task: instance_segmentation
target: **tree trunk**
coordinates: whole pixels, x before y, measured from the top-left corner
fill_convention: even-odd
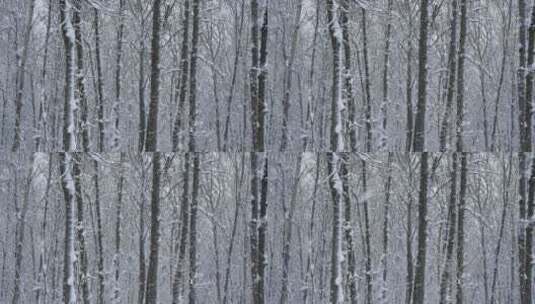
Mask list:
[[[423,152],[425,148],[425,129],[427,94],[427,75],[428,69],[427,65],[428,23],[428,10],[429,0],[420,0],[420,23],[419,56],[418,54],[419,62],[418,69],[419,73],[418,78],[418,98],[413,136],[412,152]]]
[[[151,54],[151,86],[149,112],[146,134],[145,151],[148,152],[157,152],[158,118],[159,107],[160,85],[160,30],[161,24],[160,20],[161,0],[155,0],[153,4],[152,31]]]
[[[464,265],[464,227],[466,203],[467,179],[467,160],[468,156],[467,153],[461,153],[461,169],[460,182],[459,199],[458,218],[457,241],[457,267],[456,286],[457,290],[456,297],[456,304],[463,304],[463,287]]]
[[[372,130],[373,128],[372,105],[370,84],[370,77],[368,53],[368,46],[367,23],[367,14],[366,10],[363,6],[361,9],[362,18],[361,23],[363,33],[362,34],[362,40],[364,71],[364,89],[365,111],[365,116],[366,138],[366,152],[372,152],[373,140]]]
[[[427,221],[428,189],[428,153],[422,151],[420,161],[420,182],[418,202],[418,251],[415,269],[413,300],[413,304],[422,304],[426,302],[424,300],[425,296],[425,279],[427,244],[427,227],[428,219]]]
[[[35,6],[35,0],[30,0],[29,5],[23,49],[21,58],[18,58],[18,49],[17,52],[17,59],[21,59],[17,64],[16,87],[15,112],[15,121],[14,140],[12,148],[12,152],[18,152],[22,138],[21,123],[21,116],[23,101],[24,82],[25,78],[26,71],[25,70],[29,52],[31,33],[33,26],[33,18]]]
[[[113,138],[113,145],[112,150],[116,151],[120,150],[121,143],[120,140],[120,105],[122,104],[121,97],[121,77],[122,67],[123,45],[124,28],[125,10],[125,0],[119,0],[119,25],[117,35],[116,63],[115,76],[115,96],[114,113],[115,119],[114,126],[115,128]]]
[[[84,203],[83,198],[81,169],[82,167],[82,154],[78,153],[73,154],[73,163],[74,183],[77,214],[76,230],[79,249],[77,260],[78,258],[80,262],[79,268],[80,267],[79,279],[81,287],[82,297],[83,304],[88,304],[90,295],[89,292],[89,281],[90,279],[88,273],[88,258],[86,241],[85,237],[84,208]]]
[[[392,22],[392,12],[393,0],[388,0],[387,5],[387,24],[385,34],[385,44],[383,62],[383,101],[381,107],[383,118],[382,127],[381,146],[382,150],[387,150],[388,138],[387,140],[388,107],[390,102],[388,93],[389,89],[388,77],[390,60],[390,46],[391,42]]]
[[[185,118],[181,116],[185,114],[185,104],[187,92],[187,85],[189,74],[189,35],[190,13],[190,0],[184,0],[184,14],[182,23],[183,31],[180,62],[181,72],[178,87],[179,101],[173,128],[172,141],[172,151],[177,152],[180,144],[180,133],[182,130]]]
[[[453,252],[455,242],[457,223],[457,187],[458,153],[452,153],[452,164],[451,175],[450,194],[448,206],[448,220],[446,224],[446,229],[445,233],[447,237],[446,254],[445,260],[441,276],[440,287],[440,304],[447,304],[450,281],[451,276]]]
[[[190,236],[189,259],[189,297],[189,304],[196,304],[196,291],[197,261],[197,223],[198,201],[199,184],[200,164],[200,153],[193,153],[193,172],[192,189],[191,200],[190,223]],[[198,7],[198,3],[194,3],[194,11],[196,4]]]
[[[120,153],[119,170],[119,177],[117,187],[117,201],[116,210],[115,233],[115,254],[113,260],[114,260],[115,274],[115,281],[113,303],[120,303],[120,260],[121,252],[120,248],[121,242],[121,225],[122,213],[121,215],[123,200],[123,190],[125,178],[124,171],[125,153]]]
[[[16,224],[15,235],[15,262],[14,285],[14,289],[12,301],[12,304],[18,304],[20,300],[21,292],[22,261],[23,261],[23,249],[25,232],[26,222],[26,215],[28,210],[30,189],[32,186],[34,159],[34,154],[32,154],[29,164],[28,174],[24,186],[24,192],[22,204],[22,209],[15,199]],[[14,190],[17,191],[18,187],[17,185]]]
[[[191,153],[185,153],[184,158],[183,185],[183,189],[181,203],[181,222],[182,226],[180,232],[180,237],[179,254],[175,271],[172,288],[172,304],[178,304],[182,299],[182,293],[183,283],[185,263],[188,233],[189,229],[190,210],[189,193],[189,177],[191,168],[190,159]]]
[[[456,148],[458,152],[463,152],[463,136],[464,114],[464,73],[465,51],[465,47],[467,36],[467,5],[466,0],[461,0],[460,6],[461,10],[460,38],[459,47],[459,55],[457,82],[457,118],[456,129],[457,143]]]
[[[151,208],[150,251],[149,264],[146,287],[147,289],[146,293],[145,304],[154,304],[158,303],[157,299],[158,281],[158,268],[159,254],[160,232],[159,228],[160,224],[160,179],[161,175],[160,168],[160,153],[155,151],[152,155],[153,174],[152,179]],[[156,144],[155,140],[152,144]],[[149,142],[149,148],[151,147]]]
[[[98,118],[99,141],[98,152],[104,152],[105,144],[105,134],[104,125],[105,121],[104,114],[104,93],[103,84],[102,67],[100,51],[100,23],[99,10],[96,8],[94,8],[94,18],[93,23],[95,34],[95,49],[97,69],[97,96]]]
[[[392,162],[393,154],[389,152],[388,154],[387,167],[388,172],[387,179],[385,186],[384,216],[383,217],[383,253],[381,259],[383,270],[382,278],[383,282],[382,295],[381,293],[382,303],[387,303],[387,295],[388,283],[387,279],[388,271],[388,256],[389,242],[390,204],[390,200],[392,184]]]
[[[97,249],[98,253],[97,264],[97,270],[98,286],[97,304],[103,304],[104,302],[105,285],[104,270],[104,254],[103,243],[102,220],[100,202],[100,194],[99,171],[98,160],[93,160],[94,174],[95,200],[95,204],[97,224]]]
[[[448,78],[447,87],[446,106],[442,120],[441,125],[439,139],[440,151],[444,152],[447,148],[447,135],[450,125],[449,118],[452,110],[455,87],[455,83],[457,63],[457,36],[458,0],[452,0],[451,8],[452,14],[450,25],[450,41],[448,53]]]
[[[341,160],[339,153],[328,153],[328,160],[329,187],[333,201],[333,212],[332,235],[331,266],[330,293],[330,304],[340,304],[344,303],[344,293],[342,272],[343,252],[342,244],[343,234],[342,236],[343,211],[342,207],[343,199],[343,180],[340,175]]]

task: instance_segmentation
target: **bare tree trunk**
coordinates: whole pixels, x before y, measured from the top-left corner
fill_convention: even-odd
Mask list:
[[[63,287],[63,303],[73,304],[76,303],[76,289],[74,285],[75,280],[74,275],[75,252],[74,245],[74,232],[75,228],[74,219],[75,210],[74,205],[74,199],[75,195],[71,170],[70,166],[72,161],[70,153],[60,153],[60,172],[63,176],[62,181],[62,186],[64,194],[66,210],[65,217],[65,235],[64,246]],[[65,8],[63,12],[69,12]]]
[[[182,130],[185,118],[181,116],[185,114],[185,104],[187,92],[187,84],[189,76],[189,71],[190,67],[189,60],[189,35],[190,13],[190,0],[184,0],[184,14],[182,23],[183,31],[180,62],[181,74],[178,87],[179,101],[173,128],[172,141],[172,150],[176,152],[179,148],[180,142],[180,133]]]
[[[190,223],[190,236],[189,259],[189,297],[189,304],[196,304],[196,291],[197,261],[197,222],[199,181],[200,167],[200,153],[193,153],[193,174],[192,189],[191,200]],[[196,4],[198,7],[198,2],[194,4],[194,11]]]
[[[291,247],[293,219],[296,205],[296,199],[300,178],[302,158],[302,154],[298,154],[296,162],[296,165],[293,177],[294,177],[290,201],[289,210],[286,202],[283,202],[284,221],[282,257],[283,262],[282,273],[282,284],[280,304],[284,304],[288,303],[289,293],[288,285],[289,281],[291,254]]]
[[[448,207],[448,220],[446,224],[446,229],[445,233],[447,238],[446,255],[441,277],[440,286],[440,304],[446,304],[447,300],[451,276],[453,252],[455,242],[457,223],[457,187],[458,153],[452,153],[452,162],[450,192]]]
[[[146,200],[144,191],[146,187],[143,187],[141,195],[141,204],[139,210],[140,210],[139,214],[140,218],[139,227],[139,263],[138,286],[138,304],[142,304],[144,303],[146,288],[146,269],[145,246],[145,200]],[[144,158],[143,154],[140,154],[141,176],[141,180],[143,186],[145,182],[145,169]]]
[[[496,286],[498,278],[499,260],[502,243],[504,234],[505,226],[505,222],[507,215],[507,209],[509,202],[509,189],[511,181],[512,163],[510,158],[509,160],[509,166],[507,172],[506,171],[505,165],[503,165],[502,170],[502,176],[503,182],[502,186],[503,200],[503,205],[500,223],[498,240],[495,251],[494,262],[494,267],[492,276],[490,304],[496,304]]]
[[[100,23],[99,10],[96,8],[94,8],[94,18],[93,23],[95,34],[95,50],[97,70],[97,95],[98,119],[99,141],[98,152],[104,152],[105,144],[105,134],[104,125],[105,121],[104,114],[104,93],[103,84],[102,67],[100,51]]]
[[[32,185],[33,174],[34,154],[32,154],[29,164],[28,175],[24,184],[24,191],[22,203],[22,207],[20,207],[16,198],[15,203],[16,222],[15,237],[15,262],[14,285],[14,289],[12,301],[12,304],[19,304],[21,293],[21,282],[22,270],[23,250],[26,222],[26,215],[28,210],[30,189]],[[18,191],[18,186],[15,187],[15,192]]]
[[[151,87],[148,123],[146,133],[145,152],[157,152],[158,124],[159,100],[160,92],[160,32],[161,24],[160,20],[161,0],[155,0],[153,4],[153,14],[151,52]],[[159,163],[159,157],[157,157],[158,163]]]
[[[121,97],[121,77],[122,67],[123,45],[124,28],[125,8],[125,0],[119,0],[119,25],[117,35],[116,63],[115,76],[115,103],[113,108],[114,112],[115,119],[114,126],[115,128],[113,138],[113,145],[112,150],[116,151],[120,149],[121,144],[120,139],[120,105],[122,104]]]
[[[457,118],[456,129],[457,143],[456,148],[458,152],[463,152],[463,140],[464,118],[464,74],[465,52],[465,48],[467,33],[467,7],[466,0],[461,0],[460,4],[461,14],[460,34],[459,51],[459,60],[458,64],[457,87]]]
[[[428,219],[427,221],[428,189],[428,152],[422,152],[420,159],[420,182],[418,204],[418,251],[415,269],[413,300],[412,304],[421,304],[425,303],[424,299],[425,295],[425,278],[426,262],[427,240],[427,227]]]
[[[365,258],[366,259],[365,266],[366,293],[366,304],[371,304],[373,296],[372,281],[372,272],[371,251],[370,228],[369,219],[369,215],[368,200],[366,197],[368,189],[367,186],[367,165],[364,159],[361,161],[362,169],[362,188],[364,196],[363,202],[364,224],[364,236]]]
[[[419,48],[418,89],[418,98],[413,136],[412,152],[423,152],[425,148],[425,127],[427,100],[427,74],[428,70],[427,63],[428,27],[429,23],[428,18],[428,12],[429,0],[420,0],[420,31]],[[415,293],[415,299],[419,299],[420,295]],[[422,294],[422,302],[423,300],[423,292]]]
[[[157,299],[158,281],[159,244],[160,242],[160,232],[159,228],[160,224],[160,179],[161,175],[160,168],[160,153],[155,151],[152,155],[153,174],[152,179],[151,208],[150,251],[149,266],[147,276],[145,304],[154,304],[158,303]],[[147,146],[156,145],[156,141],[152,141],[152,145],[149,141]]]
[[[139,72],[138,87],[139,109],[138,141],[138,151],[140,152],[144,151],[145,144],[146,140],[146,125],[147,123],[145,109],[146,108],[145,103],[145,42],[144,37],[145,36],[141,35],[139,45]],[[140,11],[141,19],[141,27],[143,31],[145,28],[145,21],[143,5],[141,0],[138,0],[137,5]]]
[[[290,54],[289,58],[286,58],[286,63],[284,75],[283,97],[282,101],[283,109],[282,130],[282,134],[280,151],[284,151],[287,149],[289,137],[288,136],[289,112],[291,104],[290,103],[290,97],[292,85],[293,68],[298,44],[302,10],[303,6],[303,0],[298,0],[294,20],[292,35],[291,45],[290,50]]]
[[[351,217],[352,206],[350,197],[349,182],[349,173],[347,168],[350,154],[343,154],[341,173],[343,181],[344,217],[344,231],[345,247],[347,259],[347,283],[349,286],[349,298],[351,304],[356,304],[358,295],[357,290],[357,286],[358,280],[356,270],[356,261],[355,246],[353,240],[352,215]]]
[[[33,26],[33,18],[35,6],[35,0],[31,0],[29,3],[28,13],[24,41],[23,49],[21,58],[18,58],[21,55],[18,55],[18,49],[17,52],[17,59],[19,59],[17,64],[16,87],[15,112],[15,121],[14,140],[12,148],[12,152],[17,152],[19,149],[22,136],[21,125],[21,115],[23,102],[24,80],[25,82],[26,67],[29,51],[31,34]],[[5,106],[4,109],[5,112]]]
[[[223,295],[223,299],[222,303],[227,304],[229,296],[229,285],[231,265],[233,251],[238,222],[238,218],[240,209],[241,192],[241,188],[243,181],[245,162],[242,155],[241,166],[241,173],[238,179],[238,167],[236,164],[235,169],[235,207],[233,221],[232,230],[230,238],[230,242],[228,251],[227,256],[224,284]]]
[[[117,187],[117,201],[116,210],[115,233],[115,253],[113,258],[115,270],[115,283],[114,292],[113,303],[120,303],[120,260],[121,252],[120,248],[121,242],[121,225],[122,213],[121,215],[123,200],[123,190],[125,178],[124,171],[125,153],[120,153],[119,168],[119,177]]]
[[[236,51],[234,59],[232,77],[229,94],[227,98],[227,114],[225,122],[223,137],[223,151],[228,151],[229,144],[228,139],[229,131],[230,127],[231,111],[231,106],[234,95],[234,92],[236,84],[238,68],[241,51],[241,43],[243,27],[244,23],[245,5],[245,0],[242,0],[239,21],[239,27],[238,24],[238,17],[236,13],[235,20],[236,32],[235,45]]]
[[[383,101],[381,107],[383,119],[382,125],[381,148],[386,151],[388,142],[387,138],[388,108],[390,102],[389,99],[389,87],[388,78],[390,59],[390,46],[391,42],[392,22],[392,12],[393,0],[388,0],[387,5],[387,24],[385,34],[385,44],[383,62],[383,85]]]
[[[81,18],[82,10],[82,0],[74,0],[73,23],[75,33],[76,49],[77,57],[76,61],[77,67],[76,81],[77,99],[79,100],[81,109],[80,113],[81,119],[80,124],[80,128],[82,140],[82,149],[85,153],[89,151],[89,127],[88,118],[89,112],[85,86],[85,80],[84,73],[85,75],[84,62],[84,53],[82,37],[82,22]]]
[[[85,238],[84,207],[81,174],[82,158],[80,157],[84,154],[77,153],[72,155],[73,159],[74,187],[75,187],[77,215],[76,230],[78,242],[79,250],[77,259],[80,261],[79,267],[80,267],[79,279],[81,287],[82,299],[84,304],[89,304],[89,281],[90,279],[88,273],[88,259],[86,242]]]
[[[464,227],[466,203],[467,177],[467,153],[461,153],[461,167],[460,184],[459,199],[458,218],[457,241],[457,267],[456,286],[457,290],[456,297],[456,304],[463,304],[463,295],[464,258]]]
[[[450,124],[449,119],[452,109],[455,89],[455,85],[457,62],[457,36],[458,0],[452,0],[451,7],[452,15],[450,23],[450,41],[448,53],[448,80],[447,85],[446,106],[442,120],[441,125],[439,139],[440,151],[444,152],[447,148],[447,135]]]
[[[175,271],[172,288],[172,303],[177,304],[182,301],[182,293],[184,273],[187,242],[189,227],[190,212],[189,191],[190,159],[191,153],[185,153],[184,158],[183,189],[181,203],[181,223],[182,225],[180,233],[180,237],[179,254]]]
[[[383,270],[382,278],[383,282],[382,295],[381,293],[382,303],[387,303],[387,291],[388,283],[387,279],[388,271],[388,259],[389,239],[390,211],[390,200],[392,184],[392,161],[393,155],[390,151],[388,154],[387,167],[388,172],[387,179],[385,186],[385,200],[384,205],[383,228],[383,253],[381,259]]]
[[[98,271],[97,272],[98,284],[99,288],[98,289],[97,304],[103,304],[104,302],[105,285],[104,270],[104,254],[103,243],[102,220],[100,202],[100,194],[99,171],[98,160],[93,160],[94,174],[93,178],[94,182],[95,192],[95,202],[97,225],[97,252],[98,250],[97,267]]]
[[[362,18],[361,23],[363,33],[362,34],[362,40],[364,71],[364,79],[365,113],[366,139],[366,152],[372,152],[373,141],[372,128],[373,130],[372,122],[373,124],[372,109],[372,105],[370,84],[370,78],[368,52],[367,19],[367,12],[363,6],[361,9]]]

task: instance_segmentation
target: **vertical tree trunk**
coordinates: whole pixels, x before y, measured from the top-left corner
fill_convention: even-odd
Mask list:
[[[98,286],[97,304],[103,304],[104,302],[105,285],[104,270],[104,255],[103,242],[102,221],[100,201],[100,194],[99,171],[98,160],[93,160],[94,174],[93,178],[95,190],[95,204],[97,224],[97,250],[98,254],[97,261],[97,270]]]
[[[465,52],[465,47],[467,36],[467,5],[466,0],[461,0],[460,4],[461,14],[460,34],[459,51],[459,55],[457,82],[457,120],[456,127],[457,143],[456,148],[458,152],[463,152],[463,136],[464,114],[464,74]]]
[[[75,228],[74,217],[75,212],[74,205],[74,200],[75,194],[71,170],[70,166],[72,161],[70,153],[60,153],[60,172],[63,176],[62,181],[62,185],[65,201],[66,210],[65,217],[65,229],[64,250],[63,283],[63,303],[68,304],[72,304],[76,303],[76,293],[74,268],[75,258],[74,233]],[[69,12],[65,8],[63,12]]]
[[[350,197],[349,182],[349,173],[347,167],[347,163],[349,160],[349,154],[343,154],[343,160],[341,171],[343,184],[344,204],[344,233],[345,247],[347,259],[347,283],[349,286],[349,298],[351,304],[356,304],[358,295],[357,290],[358,286],[357,285],[356,261],[355,246],[353,240],[352,215],[351,217],[352,206]]]
[[[388,111],[389,101],[389,97],[388,93],[389,89],[388,77],[390,60],[390,46],[391,42],[392,22],[392,12],[393,0],[388,0],[387,5],[387,24],[385,34],[385,44],[383,62],[383,81],[382,85],[383,95],[383,101],[381,107],[383,119],[382,125],[381,148],[385,151],[387,148],[388,141],[387,136]]]
[[[114,112],[115,119],[114,126],[115,128],[113,138],[113,147],[112,147],[114,151],[120,150],[121,143],[120,140],[120,105],[122,104],[121,97],[121,77],[122,67],[123,45],[124,28],[125,8],[125,0],[119,0],[119,25],[117,35],[116,63],[115,76],[115,103],[113,108]]]
[[[75,39],[77,59],[76,60],[77,67],[76,78],[76,96],[80,103],[81,110],[80,113],[80,128],[82,140],[82,149],[85,153],[89,151],[89,127],[88,118],[89,112],[85,87],[85,80],[84,73],[85,75],[84,62],[84,51],[82,37],[82,22],[81,18],[82,10],[82,0],[75,0],[73,10],[73,25],[75,33]]]
[[[183,189],[181,203],[181,224],[179,254],[173,280],[172,291],[172,304],[178,304],[182,299],[182,281],[184,277],[185,260],[189,227],[190,212],[189,191],[190,159],[191,153],[185,153],[184,158],[183,185]]]
[[[197,63],[199,34],[200,12],[200,0],[193,0],[192,5],[193,12],[192,37],[189,88],[190,92],[189,109],[189,152],[193,154],[193,172],[192,189],[190,219],[190,226],[189,275],[189,304],[196,304],[196,282],[197,262],[196,257],[197,227],[196,228],[197,218],[198,200],[200,165],[200,156],[196,151],[196,142],[195,138],[196,132],[197,106]]]
[[[282,284],[280,304],[284,304],[288,303],[289,293],[289,287],[288,289],[290,271],[291,253],[292,228],[296,204],[296,199],[300,178],[302,158],[301,153],[297,157],[295,171],[293,176],[294,180],[292,186],[289,211],[285,201],[283,206],[284,218],[283,238],[282,259],[283,265],[282,270]]]
[[[363,204],[364,222],[364,236],[365,258],[365,269],[366,291],[366,304],[371,304],[373,296],[372,281],[372,272],[371,251],[370,228],[369,219],[369,215],[368,200],[366,197],[368,192],[367,183],[367,165],[364,159],[361,163],[362,167],[362,183],[364,199],[362,203]]]
[[[121,292],[120,285],[120,260],[121,252],[120,248],[121,242],[121,225],[122,213],[121,215],[123,200],[123,190],[125,178],[124,171],[125,153],[120,153],[119,168],[119,177],[117,187],[117,202],[116,209],[115,232],[115,253],[113,258],[115,270],[115,281],[113,303],[120,303],[120,296]]]
[[[452,0],[451,8],[452,12],[452,15],[450,23],[450,41],[448,53],[448,80],[447,85],[446,106],[443,118],[442,119],[439,138],[440,151],[446,151],[447,139],[447,135],[450,125],[449,118],[452,110],[453,100],[455,89],[455,85],[457,62],[457,36],[458,0]]]
[[[385,186],[384,216],[383,217],[383,253],[381,259],[383,270],[382,276],[383,284],[382,293],[381,295],[382,303],[387,303],[387,293],[388,283],[387,279],[388,271],[388,256],[389,242],[390,204],[390,200],[392,184],[392,161],[393,155],[390,151],[388,154],[387,167],[388,172],[387,179]]]
[[[190,223],[189,270],[189,304],[196,304],[196,289],[197,263],[197,217],[199,184],[200,164],[200,153],[193,153],[193,172],[192,189],[191,200]],[[194,11],[195,9],[195,4],[199,4],[194,2]]]
[[[94,8],[94,18],[93,23],[95,34],[95,50],[97,70],[97,95],[98,119],[99,141],[98,152],[104,152],[105,144],[105,134],[104,125],[105,121],[104,114],[104,93],[103,84],[102,67],[100,51],[100,23],[99,10],[96,8]]]
[[[33,26],[33,18],[35,6],[35,0],[31,0],[29,3],[28,13],[26,27],[24,38],[24,43],[23,47],[22,56],[17,64],[16,83],[15,113],[15,119],[14,140],[12,148],[12,152],[18,152],[22,138],[21,123],[21,116],[23,101],[23,95],[25,78],[26,70],[25,72],[29,52],[31,33]],[[19,55],[17,49],[17,60]],[[5,106],[4,109],[5,112]]]
[[[353,79],[352,74],[351,51],[351,41],[348,15],[350,9],[348,0],[343,0],[341,4],[340,21],[340,25],[342,29],[344,56],[344,97],[348,105],[348,121],[347,130],[349,133],[349,151],[357,151],[357,137],[356,116],[356,106],[353,94]]]
[[[76,200],[77,216],[76,229],[78,245],[78,256],[77,258],[80,262],[79,266],[80,270],[79,275],[79,279],[81,287],[82,299],[84,304],[89,304],[89,281],[90,279],[88,273],[88,256],[85,236],[84,209],[81,169],[82,163],[82,154],[77,153],[72,155],[73,159],[74,187],[76,196],[75,199]]]
[[[145,44],[144,37],[145,36],[141,35],[139,46],[139,71],[138,88],[139,110],[138,140],[138,151],[140,152],[144,151],[145,144],[146,138],[146,122],[145,89]],[[142,0],[138,0],[137,6],[138,6],[141,13],[141,29],[144,30],[145,28],[145,21],[143,5],[141,1]]]
[[[172,151],[177,152],[180,144],[180,133],[182,130],[185,117],[181,117],[185,111],[185,104],[187,92],[187,85],[189,74],[189,35],[190,13],[190,0],[184,0],[184,14],[182,23],[183,31],[180,62],[181,71],[179,83],[178,87],[179,101],[173,128],[172,141]]]
[[[29,164],[28,175],[25,181],[24,188],[24,192],[22,204],[21,208],[15,199],[16,224],[15,235],[15,262],[14,285],[14,289],[12,301],[12,304],[18,304],[20,300],[21,292],[22,263],[23,259],[23,249],[25,232],[26,222],[26,215],[28,210],[30,189],[32,186],[34,159],[34,154],[32,154]],[[17,185],[14,190],[17,191],[18,187]]]
[[[420,27],[419,52],[418,56],[419,60],[418,69],[419,73],[418,76],[418,98],[413,136],[412,152],[423,152],[425,148],[425,129],[427,94],[427,75],[428,69],[427,65],[428,31],[428,10],[429,0],[420,0]]]
[[[143,186],[143,190],[141,192],[141,204],[139,210],[140,210],[139,214],[140,218],[139,227],[139,263],[138,286],[138,304],[142,304],[144,303],[146,288],[146,269],[145,246],[145,199],[146,201],[144,190],[145,176],[145,172],[144,155],[140,153],[140,163],[142,172],[141,173],[141,181]]]
[[[464,227],[466,203],[467,179],[467,160],[468,156],[467,153],[461,153],[461,168],[460,183],[459,198],[458,219],[457,242],[457,267],[456,286],[457,290],[456,297],[456,304],[463,304],[463,287],[464,265]]]
[[[370,80],[368,48],[367,23],[367,14],[366,10],[363,6],[361,9],[362,18],[361,23],[363,33],[362,34],[362,40],[364,71],[364,84],[365,116],[366,136],[366,152],[372,152],[373,138],[372,132],[373,126],[371,91],[370,86],[371,85]]]
[[[330,292],[330,304],[340,304],[344,303],[344,293],[342,271],[343,254],[342,241],[343,237],[342,232],[343,212],[342,208],[343,198],[343,182],[339,172],[341,163],[339,153],[328,153],[328,160],[329,187],[333,201],[333,215],[332,232],[331,267]]]
[[[299,40],[299,35],[303,2],[302,0],[298,0],[297,5],[296,12],[294,17],[294,21],[292,34],[292,38],[289,58],[287,59],[284,74],[283,98],[282,103],[283,108],[282,129],[282,134],[280,151],[284,151],[287,149],[289,137],[288,136],[289,112],[291,104],[290,103],[290,99],[292,84],[293,68]]]
[[[157,152],[158,119],[160,88],[160,32],[161,24],[160,20],[161,0],[155,0],[153,4],[152,31],[151,54],[151,80],[149,114],[146,134],[145,151],[150,152]]]
[[[446,224],[446,229],[445,233],[447,237],[446,254],[445,260],[441,276],[439,296],[440,294],[440,304],[446,304],[448,299],[448,294],[450,282],[452,265],[453,251],[455,242],[457,223],[457,187],[458,153],[452,153],[452,162],[450,192],[448,207],[448,220]]]
[[[76,303],[76,295],[74,267],[75,259],[74,239],[75,229],[74,219],[75,211],[74,207],[75,193],[74,183],[71,168],[72,162],[71,153],[65,152],[60,154],[60,173],[62,177],[61,181],[65,202],[65,232],[64,245],[63,276],[63,303],[68,304],[72,304]],[[71,5],[65,0],[60,0],[59,4],[60,12],[60,21],[65,54],[65,88],[63,138],[63,147],[64,151],[72,151],[76,149],[74,117],[74,110],[76,103],[74,96],[74,81],[75,61],[74,50],[75,38],[70,15],[71,11]]]
[[[418,203],[418,251],[415,269],[413,300],[413,304],[422,304],[426,302],[424,300],[425,296],[425,279],[427,244],[427,227],[428,219],[427,221],[428,189],[428,152],[422,152],[420,159],[420,181]]]
[[[161,175],[160,168],[160,153],[155,151],[152,155],[153,174],[152,179],[151,206],[151,217],[150,240],[150,247],[149,266],[147,275],[145,304],[154,304],[158,303],[157,297],[158,283],[158,270],[159,254],[160,232],[159,228],[160,224],[160,179]],[[155,140],[152,144],[156,144]],[[151,146],[148,144],[150,149]]]

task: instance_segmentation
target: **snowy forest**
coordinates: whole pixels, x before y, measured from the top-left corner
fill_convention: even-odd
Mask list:
[[[427,304],[534,304],[535,155],[532,151],[534,142],[535,0],[0,0],[0,303],[128,304],[291,304]]]

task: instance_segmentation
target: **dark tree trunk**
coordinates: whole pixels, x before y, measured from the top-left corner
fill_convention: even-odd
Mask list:
[[[152,40],[151,45],[151,80],[149,114],[146,133],[145,152],[157,152],[158,121],[160,87],[160,30],[161,24],[160,20],[161,0],[155,0],[153,4]]]
[[[427,65],[428,31],[428,10],[429,0],[420,0],[420,23],[419,56],[418,54],[419,62],[418,69],[419,73],[418,78],[418,98],[413,136],[414,136],[412,148],[412,152],[423,152],[425,148],[425,125],[427,101],[427,75],[428,69]]]
[[[418,203],[418,251],[415,269],[413,300],[413,304],[422,304],[426,302],[424,300],[425,296],[425,278],[426,262],[427,240],[427,224],[428,222],[427,217],[428,193],[428,153],[422,151],[420,161],[420,181]]]
[[[149,262],[149,266],[147,275],[145,304],[154,304],[158,303],[157,297],[158,281],[159,244],[160,242],[160,179],[161,175],[160,168],[160,153],[155,151],[152,155],[153,174],[152,179],[151,208],[150,251]]]

